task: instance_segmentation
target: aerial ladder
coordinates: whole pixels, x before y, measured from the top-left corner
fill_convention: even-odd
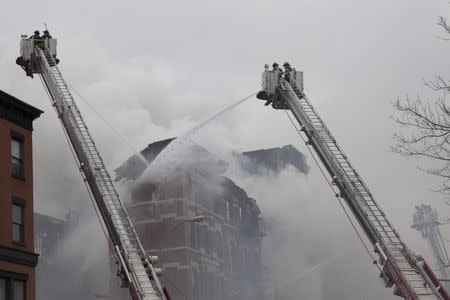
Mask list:
[[[84,179],[90,190],[107,231],[117,265],[119,266],[117,274],[123,287],[127,287],[133,300],[171,300],[166,290],[161,284],[158,277],[161,270],[155,267],[157,257],[149,256],[143,247],[121,200],[94,141],[71,93],[58,67],[59,60],[56,56],[57,40],[51,37],[48,32],[43,36],[36,35],[29,37],[22,35],[20,43],[20,55],[16,61],[25,71],[27,75],[34,78],[34,74],[39,74],[48,93],[51,101],[76,156],[77,162]]]
[[[436,270],[442,279],[449,280],[450,278],[450,273],[448,269],[450,266],[450,262],[443,238],[439,230],[439,226],[447,223],[440,221],[436,210],[429,205],[423,204],[419,206],[416,206],[416,210],[413,215],[413,224],[411,227],[420,232],[422,236],[427,242],[430,249],[433,255],[433,262]],[[448,281],[443,284],[448,290],[450,286]]]
[[[408,300],[450,300],[449,295],[424,259],[411,251],[404,242],[377,202],[367,186],[331,133],[306,96],[303,89],[303,72],[297,71],[286,64],[285,73],[280,68],[275,63],[273,71],[266,65],[265,70],[262,74],[262,89],[257,95],[257,99],[266,100],[266,106],[270,104],[274,109],[289,110],[300,125],[300,131],[306,142],[314,151],[330,175],[330,180],[339,190],[336,196],[344,200],[373,246],[377,259],[373,262],[378,265],[381,272],[380,276],[388,288],[394,286],[394,294]]]

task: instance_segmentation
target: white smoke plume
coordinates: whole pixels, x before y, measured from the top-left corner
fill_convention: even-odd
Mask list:
[[[218,110],[226,103],[257,90],[263,63],[285,59],[304,71],[307,93],[379,200],[407,243],[420,252],[427,254],[425,243],[410,227],[414,205],[424,202],[439,203],[440,197],[426,189],[434,183],[415,169],[415,164],[389,154],[388,150],[395,127],[387,120],[392,111],[390,100],[407,92],[423,94],[422,79],[447,71],[448,51],[435,36],[439,33],[434,19],[448,9],[447,2],[405,1],[393,2],[388,0],[368,2],[344,1],[226,1],[216,5],[198,0],[183,3],[136,1],[134,6],[112,1],[95,3],[83,0],[69,3],[46,0],[37,2],[10,2],[5,5],[0,23],[3,42],[0,51],[0,88],[44,110],[45,114],[35,122],[34,149],[35,210],[61,218],[69,208],[78,209],[91,206],[56,117],[39,81],[28,79],[14,63],[18,50],[19,35],[41,27],[44,18],[50,26],[51,33],[59,39],[59,50],[63,75],[105,115],[135,149],[142,149],[150,142],[183,134],[200,120]],[[333,295],[334,299],[378,299],[377,294],[357,287],[369,287],[383,290],[377,279],[377,271],[369,267],[358,243],[353,237],[343,237],[351,232],[342,215],[334,216],[339,210],[332,195],[325,193],[326,187],[313,168],[307,178],[288,169],[276,178],[269,174],[258,179],[236,177],[236,181],[258,201],[269,224],[280,224],[265,241],[268,271],[284,297],[320,299],[327,295],[321,287],[321,269],[315,269],[294,282],[297,274],[355,245],[352,254],[337,258],[323,267],[336,283],[327,282],[326,287],[348,287],[347,294]],[[218,154],[220,149],[249,150],[293,143],[299,139],[281,114],[268,110],[258,102],[247,102],[220,120],[220,126],[205,127],[205,139],[219,139],[211,146],[202,146]],[[112,170],[133,154],[81,101],[80,106],[108,167]],[[65,241],[62,252],[73,253],[88,261],[101,261],[103,256],[89,247],[92,238],[103,239],[101,232],[85,224],[96,224],[92,221],[82,222],[77,234]],[[96,266],[89,269],[79,268],[90,264],[74,262],[69,265],[77,278],[96,273]],[[440,205],[444,217],[448,211],[448,206]],[[66,285],[65,276],[61,276],[60,286]]]

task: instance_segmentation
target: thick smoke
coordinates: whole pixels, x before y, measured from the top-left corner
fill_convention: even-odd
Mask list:
[[[257,199],[263,213],[267,234],[263,243],[264,263],[267,275],[266,292],[268,299],[294,299],[298,296],[307,299],[327,299],[331,297],[338,299],[394,299],[390,291],[385,289],[375,279],[378,274],[369,257],[365,254],[360,242],[355,236],[336,199],[325,183],[317,169],[313,167],[307,175],[302,174],[289,167],[278,175],[268,174],[256,178],[236,176],[237,180],[251,195]],[[342,273],[349,273],[344,278]]]
[[[266,292],[268,299],[276,294],[285,299],[307,298],[324,299],[325,295],[341,292],[343,299],[376,299],[387,293],[376,280],[378,274],[364,255],[358,241],[350,234],[351,228],[342,221],[343,217],[333,197],[325,192],[326,186],[288,168],[278,176],[267,174],[258,178],[245,177],[238,171],[230,176],[256,199],[261,207],[267,224],[267,236],[263,243]],[[159,116],[167,111],[170,118],[170,103],[177,103],[167,95],[153,91],[161,89],[157,84],[148,89],[145,78],[159,77],[155,74],[143,72],[138,77],[139,70],[126,70],[116,65],[97,65],[97,73],[106,68],[104,78],[90,78],[95,83],[80,87],[84,94],[89,95],[89,99],[98,99],[96,106],[115,124],[121,124],[121,132],[129,139],[131,144],[140,146],[152,141],[182,133],[194,123],[190,118],[186,117],[160,125],[152,116],[156,110],[147,111],[146,106],[156,102],[161,108]],[[47,112],[36,124],[35,146],[36,152],[36,205],[39,211],[60,215],[67,209],[89,206],[87,196],[61,131],[57,126],[57,121],[49,105],[44,102],[45,96],[41,94],[41,105]],[[105,244],[102,250],[93,250],[93,242],[103,239],[94,215],[90,213],[71,236],[69,235],[55,254],[55,262],[61,265],[61,270],[71,270],[74,282],[88,278],[104,278],[109,276]],[[251,150],[255,147],[243,149],[236,137],[240,135],[232,121],[236,118],[228,116],[207,128],[194,138],[196,142],[218,157],[232,162],[232,150]],[[116,166],[134,153],[125,146],[118,147],[121,143],[95,116],[86,106],[80,104],[82,110],[87,113],[88,123],[108,166]],[[273,127],[284,134],[288,143],[297,139],[293,133],[286,134],[285,121],[275,117],[268,117]],[[65,284],[57,286],[67,295],[75,293],[80,289]],[[249,106],[244,103],[245,108],[239,107],[233,114],[244,117]],[[263,147],[280,146],[266,141],[258,143]],[[352,274],[344,278],[338,275],[346,269]],[[48,289],[48,300],[58,291]],[[244,133],[248,138],[245,144],[254,140],[248,133]],[[256,132],[260,131],[254,123],[250,128]],[[114,151],[107,145],[113,145]],[[36,93],[40,87],[35,86]],[[99,264],[87,263],[94,261]],[[66,72],[71,73],[69,67]],[[105,291],[102,287],[100,293]],[[330,286],[334,289],[331,293]]]
[[[45,0],[33,3],[8,3],[0,20],[3,42],[0,51],[0,88],[44,110],[45,114],[35,122],[34,141],[35,206],[37,211],[60,217],[70,208],[78,209],[91,206],[57,119],[38,79],[29,80],[14,63],[18,48],[19,35],[40,27],[43,19],[47,20],[53,34],[59,38],[60,65],[66,79],[92,102],[130,142],[138,150],[150,142],[182,134],[207,115],[216,111],[225,103],[254,91],[259,87],[259,74],[264,63],[274,61],[274,55],[291,60],[297,68],[304,70],[308,94],[374,192],[408,244],[426,255],[426,249],[419,235],[409,230],[414,205],[423,202],[434,204],[441,198],[425,189],[434,182],[417,172],[412,161],[406,162],[387,153],[395,129],[387,118],[391,111],[390,99],[405,92],[420,93],[422,80],[447,69],[448,52],[435,37],[438,32],[434,19],[448,8],[446,3],[376,1],[371,3],[350,1],[277,1],[259,2],[226,1],[215,7],[199,0],[175,6],[170,2],[151,3],[144,1],[125,8],[122,2],[93,5],[88,0],[71,4]],[[356,239],[348,235],[351,229],[343,220],[338,207],[314,168],[306,178],[288,168],[277,177],[269,174],[256,179],[235,174],[236,181],[258,200],[267,223],[268,234],[264,243],[268,280],[280,289],[279,295],[317,299],[324,298],[330,286],[348,287],[348,292],[361,291],[358,296],[332,295],[336,299],[367,299],[368,291],[360,290],[357,286],[382,288],[376,279],[377,271],[370,267]],[[219,121],[221,125],[205,128],[202,146],[214,153],[220,153],[221,149],[248,150],[294,143],[298,138],[281,114],[268,110],[259,103],[249,101]],[[98,267],[81,261],[103,261],[103,254],[90,248],[93,239],[103,239],[98,227],[94,232],[95,217],[91,213],[65,241],[58,256],[71,253],[80,259],[62,258],[75,279],[96,273]],[[81,101],[80,106],[107,165],[111,170],[133,154]],[[54,285],[71,288],[66,280],[68,273],[63,271]],[[331,258],[335,258],[320,269],[314,266]],[[351,245],[355,245],[347,255],[339,256]],[[322,271],[332,278],[325,283],[322,275]],[[303,270],[312,270],[296,280]],[[209,145],[209,138],[220,140]]]
[[[93,209],[91,204],[89,205],[80,212],[71,212],[71,219],[64,224],[63,234],[57,242],[52,247],[46,257],[41,258],[41,261],[37,268],[37,299],[43,299],[54,300],[61,299],[74,300],[81,299],[94,300],[100,295],[108,295],[110,284],[109,255],[107,243]]]
[[[210,134],[215,130],[219,131],[223,125],[212,123],[188,138],[182,137],[179,141],[175,140],[155,160],[164,172],[144,172],[138,181],[155,181],[168,179],[184,169],[196,168],[206,172],[213,172],[208,165],[200,163],[205,159],[204,154],[194,149],[199,145],[217,158],[227,162],[228,168],[226,175],[246,190],[250,197],[255,198],[262,211],[267,236],[263,240],[263,268],[265,288],[264,293],[267,299],[325,299],[338,295],[342,299],[393,299],[392,291],[384,288],[374,279],[379,275],[369,256],[365,253],[362,244],[357,238],[336,199],[317,170],[313,168],[309,174],[302,174],[292,166],[285,168],[279,173],[262,169],[255,175],[242,168],[241,158],[217,135]],[[212,180],[206,185],[219,188],[221,182]],[[341,272],[349,272],[347,277],[340,276]]]

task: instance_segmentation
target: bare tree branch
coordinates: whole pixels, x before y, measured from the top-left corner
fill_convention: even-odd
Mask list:
[[[396,143],[392,146],[392,150],[397,153],[409,158],[425,158],[436,162],[440,166],[431,168],[423,169],[428,173],[439,177],[443,179],[442,187],[437,191],[444,192],[450,192],[450,106],[442,99],[437,101],[432,104],[429,104],[419,98],[412,102],[408,97],[404,100],[397,99],[393,104],[397,114],[392,117],[402,128],[407,129],[407,133],[398,133],[393,136]]]
[[[449,82],[446,81],[443,77],[438,75],[433,80],[425,82],[425,85],[433,90],[438,91],[440,90],[446,92],[450,92]]]
[[[403,100],[398,98],[393,104],[396,114],[391,118],[401,126],[402,132],[394,135],[395,144],[391,147],[393,151],[408,158],[422,158],[435,162],[435,166],[421,169],[430,174],[440,177],[443,181],[440,188],[436,191],[450,193],[450,106],[445,99],[445,97],[432,102],[426,101],[419,98],[413,101],[407,97]],[[446,79],[441,75],[436,75],[434,79],[425,81],[425,86],[436,92],[450,93],[450,81]],[[441,16],[437,20],[437,25],[442,28],[447,36],[450,36],[450,26],[445,18]],[[441,38],[445,40],[450,40],[450,38]]]
[[[437,24],[442,27],[447,34],[450,34],[450,28],[447,22],[446,18],[445,18],[441,16],[438,19]],[[440,36],[440,39],[446,40],[450,40],[449,38],[441,38]]]
[[[441,16],[438,19],[437,24],[443,28],[449,35],[450,33],[450,28],[448,24],[447,23],[446,18],[445,18]]]

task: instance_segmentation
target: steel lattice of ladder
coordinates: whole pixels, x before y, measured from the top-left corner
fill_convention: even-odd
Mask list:
[[[321,161],[331,176],[333,184],[338,187],[340,192],[337,196],[343,198],[363,229],[379,257],[381,275],[387,287],[395,285],[394,294],[409,300],[428,300],[449,299],[446,293],[434,276],[425,270],[421,260],[409,250],[374,198],[370,191],[345,154],[323,121],[319,116],[303,92],[303,73],[293,69],[287,72],[289,82],[284,79],[280,68],[270,71],[266,68],[263,74],[263,89],[258,95],[259,99],[267,100],[266,105],[271,103],[274,109],[289,109],[301,127],[301,131],[308,139],[307,144],[312,146]]]
[[[144,249],[121,201],[94,141],[69,89],[60,72],[54,57],[47,50],[35,47],[35,59],[39,67],[36,73],[40,74],[51,98],[52,103],[65,130],[78,159],[81,171],[90,188],[107,229],[116,252],[117,259],[121,266],[119,274],[129,288],[134,300],[167,300],[159,281],[156,270]]]

